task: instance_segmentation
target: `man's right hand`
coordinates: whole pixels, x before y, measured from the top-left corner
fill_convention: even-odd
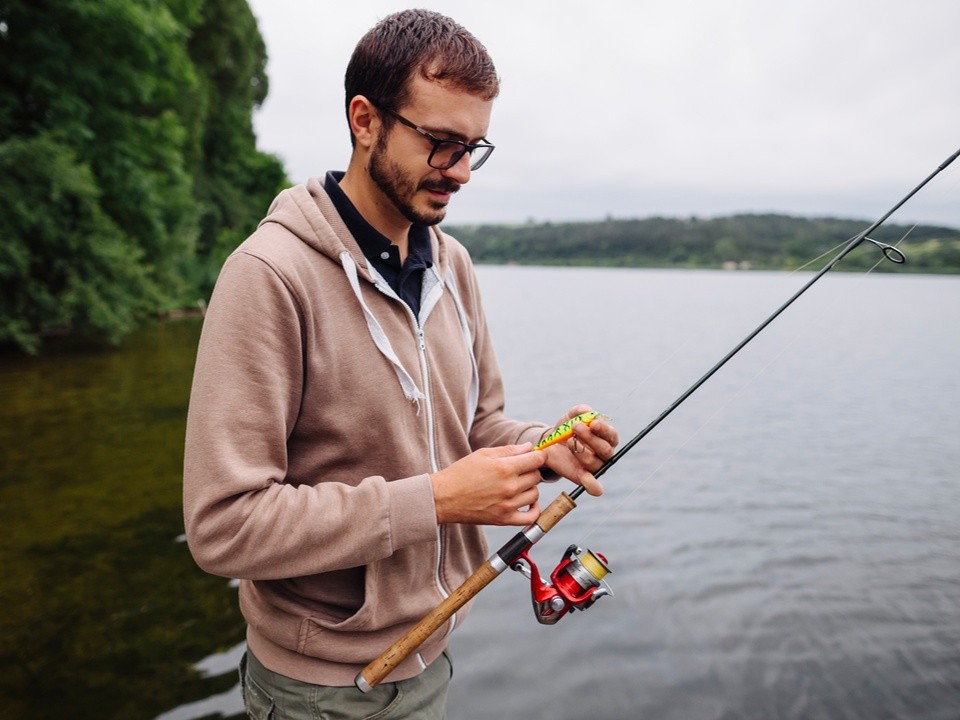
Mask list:
[[[535,521],[540,513],[538,483],[542,480],[539,471],[546,459],[544,452],[533,451],[530,443],[481,449],[474,452],[431,476],[438,523],[461,523],[491,525],[528,525]]]

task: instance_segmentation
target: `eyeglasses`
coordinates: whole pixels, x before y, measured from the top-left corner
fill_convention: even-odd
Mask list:
[[[470,171],[477,170],[487,161],[495,146],[486,142],[473,144],[455,140],[438,138],[390,109],[383,108],[383,110],[393,116],[404,125],[416,131],[428,140],[433,146],[427,161],[428,165],[435,169],[443,170],[451,168],[460,161],[464,154],[469,154],[471,158]]]

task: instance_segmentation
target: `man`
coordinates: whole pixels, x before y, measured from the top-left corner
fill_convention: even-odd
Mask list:
[[[482,310],[477,282],[466,250],[438,229],[449,201],[493,150],[486,137],[499,79],[485,49],[472,35],[444,15],[418,10],[388,16],[360,40],[346,72],[346,109],[354,149],[346,173],[332,173],[281,193],[257,230],[227,259],[208,307],[198,354],[187,427],[184,496],[187,537],[196,561],[211,573],[240,579],[240,605],[248,624],[248,651],[242,672],[245,703],[251,716],[349,718],[390,710],[380,717],[442,718],[451,665],[444,650],[460,613],[371,693],[362,694],[352,685],[357,672],[457,587],[488,556],[481,525],[528,525],[539,515],[538,485],[544,473],[564,475],[596,495],[602,490],[591,472],[610,456],[618,440],[615,428],[601,421],[577,426],[575,442],[533,452],[533,444],[549,427],[505,418],[502,383]],[[563,419],[588,409],[577,405]]]

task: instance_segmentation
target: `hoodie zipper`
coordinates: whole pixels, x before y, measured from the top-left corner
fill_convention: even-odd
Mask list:
[[[426,413],[428,448],[430,464],[433,472],[440,470],[437,456],[432,401],[430,390],[430,372],[427,360],[425,334],[417,317],[409,306],[388,286],[384,289],[378,282],[378,289],[402,304],[406,311],[415,332],[423,386],[421,390],[423,394]],[[443,554],[443,546],[442,525],[437,526],[437,553],[435,567],[435,585],[444,600],[450,595],[450,591],[445,587],[441,577],[441,569]],[[457,622],[457,616],[455,612],[448,621],[445,636],[451,633]]]
[[[418,350],[424,387],[422,389],[425,399],[429,455],[432,472],[438,472],[440,468],[436,452],[436,444],[433,414],[432,397],[429,391],[430,383],[430,370],[427,362],[425,334],[411,310],[410,315],[413,320],[417,335]],[[435,583],[441,595],[445,599],[450,595],[449,590],[444,586],[441,576],[441,569],[443,550],[442,525],[437,526],[437,537],[438,549],[435,568]],[[454,627],[456,620],[456,615],[451,617],[448,633]]]

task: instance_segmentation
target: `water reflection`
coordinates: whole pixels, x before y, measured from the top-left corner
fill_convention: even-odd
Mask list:
[[[65,349],[41,358],[0,357],[0,450],[0,521],[5,530],[0,536],[0,605],[0,717],[61,718],[128,718],[154,717],[191,699],[229,692],[236,680],[231,674],[214,676],[194,662],[218,648],[234,648],[243,635],[243,623],[226,580],[208,576],[196,567],[182,541],[181,481],[184,422],[200,321],[188,319],[150,325],[116,350]]]
[[[157,717],[156,720],[197,720],[201,718],[224,717],[243,717],[244,709],[239,682],[229,690],[204,699],[182,705]],[[245,641],[222,653],[217,653],[205,658],[194,666],[201,676],[207,678],[228,675],[237,676],[237,669],[241,658],[246,648]]]

